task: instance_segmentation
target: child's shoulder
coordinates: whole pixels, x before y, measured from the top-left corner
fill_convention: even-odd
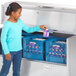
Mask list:
[[[5,26],[9,27],[10,23],[7,21],[5,22],[4,22],[3,26]]]
[[[21,18],[19,18],[18,21],[22,22]]]

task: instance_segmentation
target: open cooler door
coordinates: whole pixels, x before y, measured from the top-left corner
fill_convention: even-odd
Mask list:
[[[51,11],[46,12],[48,11],[39,11],[38,24],[39,25],[43,25],[44,24],[50,29],[57,30],[53,32],[56,32],[68,34],[75,34],[76,32],[75,33],[76,25],[76,14],[72,13],[59,12]]]

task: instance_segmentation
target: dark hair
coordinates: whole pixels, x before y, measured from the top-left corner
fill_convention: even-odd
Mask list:
[[[13,2],[10,4],[9,5],[7,8],[6,12],[5,13],[7,16],[11,15],[12,10],[13,11],[15,12],[19,9],[23,7],[21,6],[17,3],[15,2]]]

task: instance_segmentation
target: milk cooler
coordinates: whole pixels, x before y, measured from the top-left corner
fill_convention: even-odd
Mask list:
[[[22,14],[21,18],[27,26],[32,27],[42,25],[44,25],[42,24],[46,25],[49,30],[53,30],[53,33],[50,33],[50,36],[61,37],[65,37],[66,39],[66,47],[65,45],[66,51],[66,64],[57,63],[45,61],[37,60],[33,60],[25,58],[22,58],[21,71],[21,76],[76,76],[76,71],[75,73],[76,67],[76,58],[75,60],[76,56],[76,7],[70,6],[64,6],[63,4],[63,6],[55,4],[38,3],[28,2],[22,2],[18,1],[19,5],[20,3],[22,7]],[[9,1],[8,3],[6,3],[2,5],[1,20],[2,25],[8,18],[8,16],[5,16],[5,11],[8,5],[9,5]],[[39,31],[36,32],[32,34],[35,34],[33,35],[38,34],[43,34],[43,30]]]

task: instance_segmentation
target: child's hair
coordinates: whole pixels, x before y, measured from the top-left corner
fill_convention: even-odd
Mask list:
[[[16,12],[18,9],[22,8],[22,6],[15,2],[11,2],[13,3],[9,4],[9,7],[8,5],[6,12],[4,13],[8,16],[10,16],[12,11]]]

